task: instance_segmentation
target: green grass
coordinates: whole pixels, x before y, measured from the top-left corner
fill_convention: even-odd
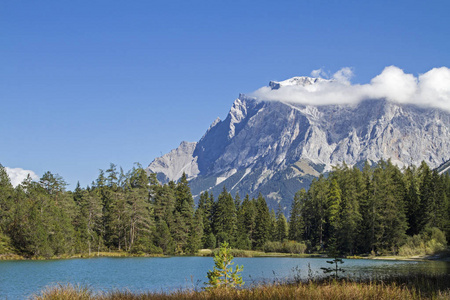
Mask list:
[[[322,255],[316,254],[294,254],[288,253],[272,252],[268,252],[253,250],[252,250],[231,249],[231,254],[235,257],[296,257],[300,258],[305,257],[309,258],[314,257],[322,257]],[[212,249],[202,249],[196,254],[199,256],[214,256],[214,255],[218,250],[219,249],[210,250]]]
[[[96,294],[88,288],[82,286],[60,285],[48,288],[31,298],[37,300],[64,299],[113,300],[140,300],[179,299],[281,299],[352,299],[356,300],[363,299],[435,299],[439,300],[450,299],[450,274],[436,275],[425,275],[401,275],[369,280],[335,280],[323,279],[304,282],[295,282],[280,284],[270,284],[255,286],[244,289],[220,289],[208,291],[179,291],[168,293],[156,293],[152,292],[136,293],[126,290],[119,290]]]
[[[1,254],[0,256],[0,260],[23,260],[26,259],[22,256],[16,254],[10,253],[6,254]]]

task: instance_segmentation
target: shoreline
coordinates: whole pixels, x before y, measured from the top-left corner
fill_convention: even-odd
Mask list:
[[[0,255],[0,261],[31,260],[51,260],[72,259],[76,259],[80,258],[85,259],[98,258],[102,257],[119,258],[148,257],[148,258],[157,257],[162,258],[191,256],[204,257],[211,257],[214,255],[214,251],[210,249],[201,249],[196,255],[174,255],[152,254],[132,254],[124,252],[97,252],[89,254],[86,253],[73,255],[67,255],[51,257],[47,258],[43,257],[26,257],[12,253]],[[445,252],[432,255],[400,256],[359,256],[357,255],[344,257],[343,259],[365,259],[378,260],[401,261],[439,261],[450,262],[450,251]],[[260,251],[246,250],[232,249],[236,252],[231,254],[235,257],[246,257],[250,258],[257,257],[280,257],[303,258],[333,258],[324,254],[317,253],[307,254],[296,254],[272,252],[268,252],[268,253]]]

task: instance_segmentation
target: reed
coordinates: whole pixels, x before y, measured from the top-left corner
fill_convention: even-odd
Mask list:
[[[347,279],[337,280],[323,279],[304,282],[259,285],[244,289],[215,289],[208,291],[196,291],[188,290],[163,293],[149,292],[134,292],[126,290],[121,290],[99,293],[95,293],[88,287],[67,285],[59,285],[48,288],[32,299],[39,300],[59,299],[120,300],[136,300],[187,299],[191,300],[204,299],[242,299],[246,300],[269,299],[348,299],[352,300],[367,299],[434,299],[439,300],[450,299],[450,273],[440,275],[402,275],[366,280],[351,280]]]

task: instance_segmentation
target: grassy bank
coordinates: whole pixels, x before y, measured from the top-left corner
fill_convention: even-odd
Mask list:
[[[82,254],[65,255],[50,257],[25,257],[14,253],[0,254],[0,260],[37,260],[60,259],[83,258],[110,257],[168,257],[172,255],[154,254],[148,254],[144,253],[138,254],[134,254],[123,251],[100,251],[102,252],[80,253]],[[416,261],[425,260],[433,260],[450,261],[450,248],[429,255],[411,255],[407,256],[395,255],[384,255],[380,256],[360,255],[347,256],[346,259],[369,259],[392,260],[412,260]],[[231,249],[231,252],[234,257],[289,257],[308,258],[327,257],[326,253],[313,253],[309,254],[305,253],[292,253],[270,252],[251,250]],[[218,248],[214,249],[201,249],[193,256],[213,256],[218,250]],[[181,257],[185,255],[177,255]]]
[[[297,257],[302,258],[319,257],[323,257],[323,255],[317,254],[296,254],[288,253],[272,252],[268,252],[252,250],[231,249],[231,254],[235,257]],[[197,256],[213,256],[216,251],[217,253],[218,249],[210,250],[212,249],[201,249],[197,254]]]
[[[52,260],[63,259],[86,258],[109,257],[167,257],[166,255],[158,254],[132,254],[127,252],[121,251],[114,251],[110,252],[92,252],[91,254],[87,253],[76,254],[72,255],[66,255],[68,254],[58,256],[46,257],[39,256],[27,257],[11,253],[12,254],[4,254],[0,255],[0,261],[3,260]]]
[[[133,300],[186,299],[288,299],[395,299],[450,299],[450,274],[444,275],[420,275],[392,276],[388,278],[367,280],[320,280],[272,285],[262,285],[240,290],[232,289],[221,289],[209,291],[178,291],[170,293],[134,293],[130,291],[114,291],[96,294],[88,288],[77,286],[59,286],[48,288],[32,298],[38,300],[62,299],[111,300]]]

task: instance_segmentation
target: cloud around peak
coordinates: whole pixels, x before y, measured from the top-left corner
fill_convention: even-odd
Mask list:
[[[450,69],[446,67],[434,68],[427,72],[416,76],[406,73],[401,69],[395,66],[387,66],[380,74],[375,77],[367,84],[352,84],[350,80],[353,76],[353,72],[351,68],[343,68],[330,76],[329,74],[321,69],[315,70],[311,72],[312,77],[327,79],[318,81],[312,85],[285,85],[281,84],[277,90],[270,87],[262,87],[249,95],[263,101],[279,101],[309,105],[350,104],[355,104],[367,99],[386,99],[393,102],[407,104],[411,104],[442,109],[450,112]]]

